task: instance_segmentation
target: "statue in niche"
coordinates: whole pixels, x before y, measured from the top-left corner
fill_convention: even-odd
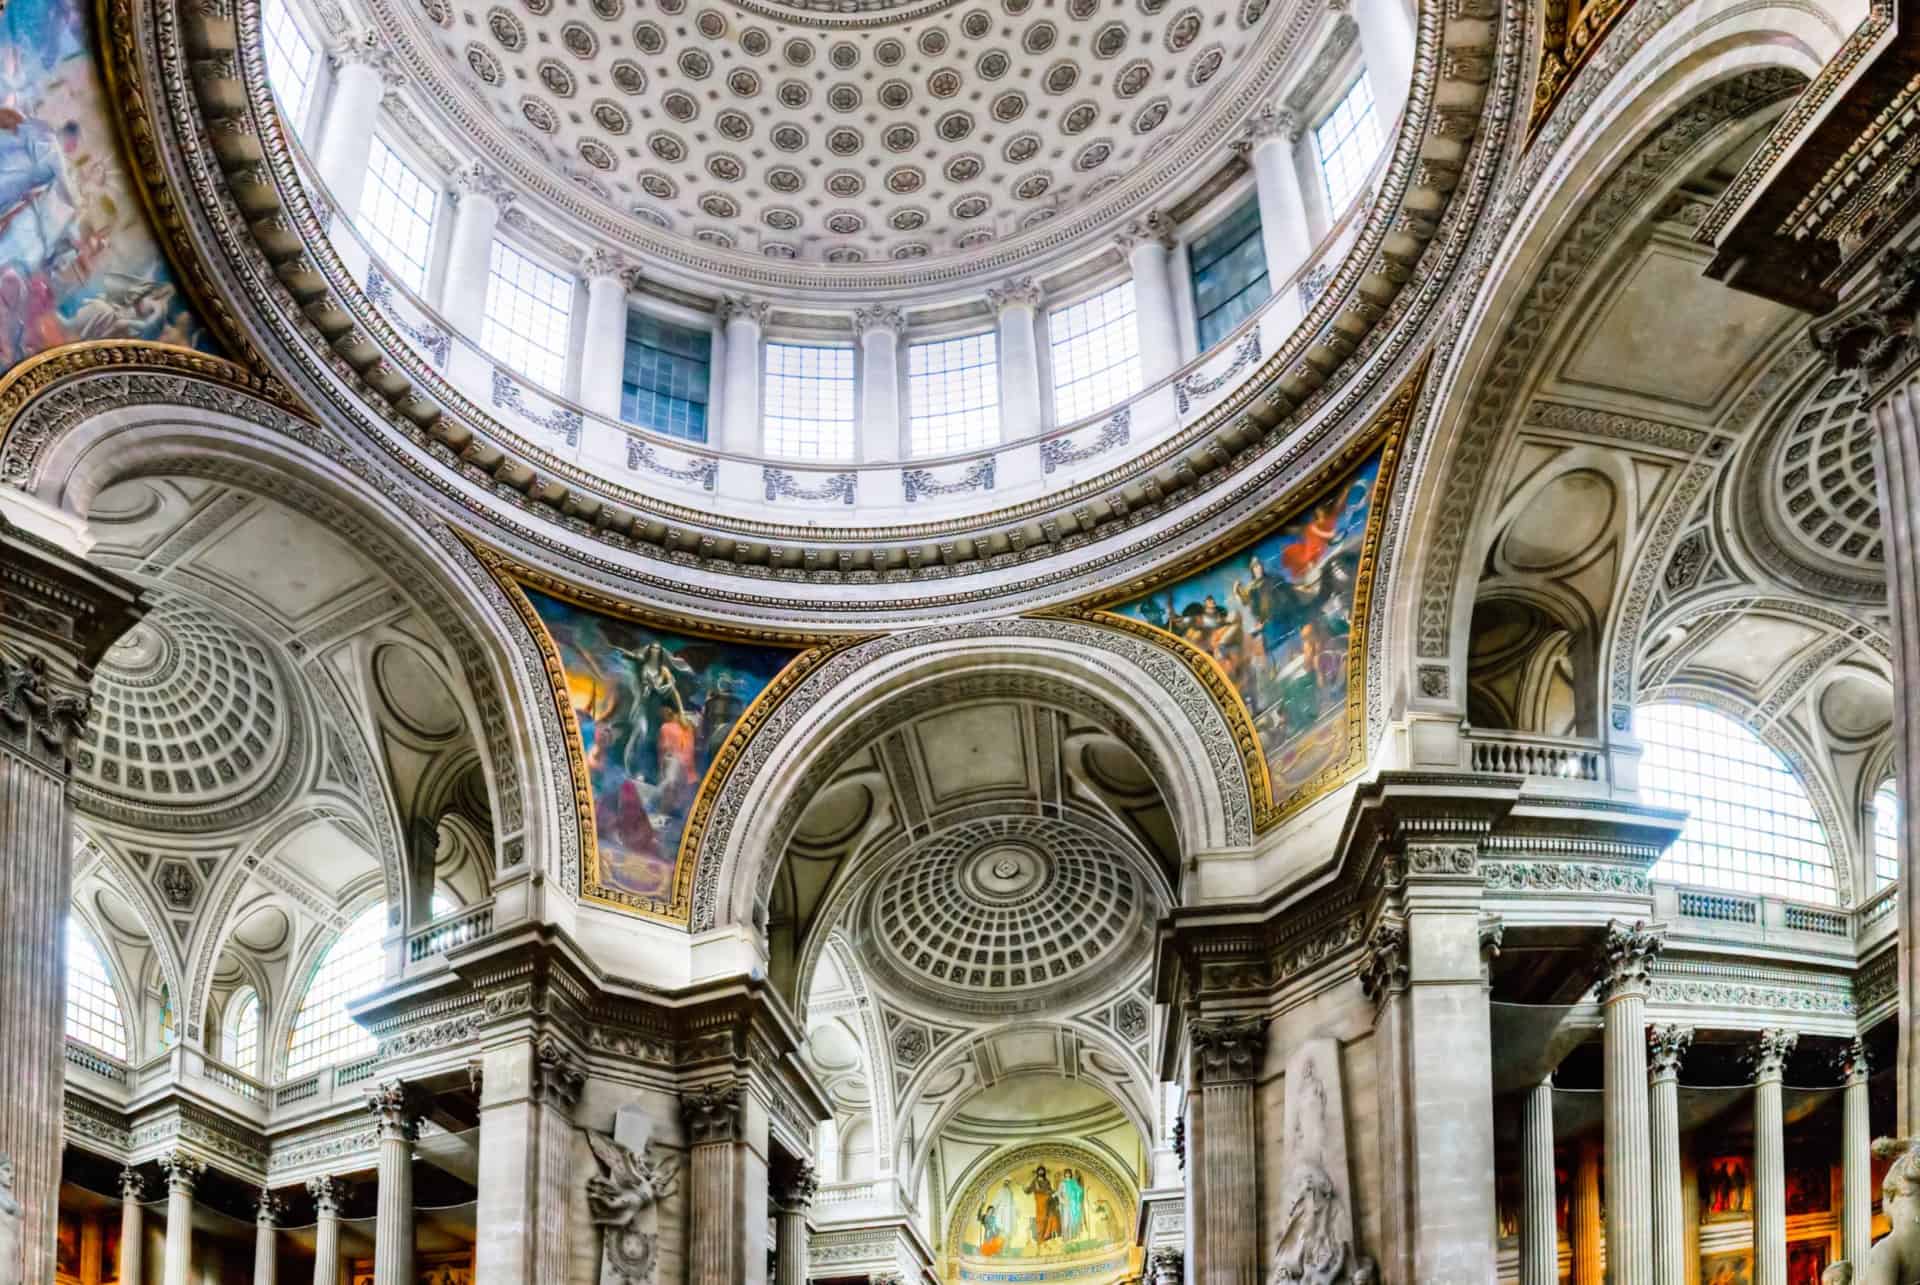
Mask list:
[[[604,1234],[600,1285],[652,1285],[657,1258],[657,1230],[653,1230],[658,1204],[673,1194],[677,1184],[677,1159],[650,1159],[647,1138],[651,1124],[633,1107],[620,1110],[613,1135],[589,1130],[587,1136],[601,1173],[587,1179],[586,1190],[590,1217]]]
[[[25,1237],[23,1228],[24,1208],[14,1195],[15,1167],[11,1154],[0,1152],[0,1285],[19,1285],[23,1282]]]
[[[1882,1205],[1891,1225],[1889,1233],[1871,1247],[1863,1275],[1854,1276],[1866,1285],[1909,1285],[1920,1280],[1920,1144],[1920,1138],[1879,1138],[1873,1142],[1874,1154],[1895,1159],[1882,1180]]]
[[[1355,1251],[1345,1141],[1344,1103],[1339,1076],[1337,1042],[1324,1038],[1307,1043],[1290,1057],[1285,1076],[1285,1159],[1284,1210],[1274,1254],[1270,1285],[1369,1285],[1376,1279],[1372,1262]]]

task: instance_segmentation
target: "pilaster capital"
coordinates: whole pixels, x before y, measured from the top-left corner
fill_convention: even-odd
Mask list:
[[[1299,115],[1290,108],[1268,103],[1243,124],[1231,145],[1234,151],[1244,157],[1248,157],[1263,144],[1272,141],[1281,141],[1290,145],[1300,138],[1304,130],[1304,124]]]
[[[770,1194],[776,1211],[804,1214],[810,1209],[818,1193],[819,1181],[815,1166],[802,1160],[777,1177]]]
[[[1356,972],[1364,993],[1370,999],[1378,1002],[1390,993],[1405,990],[1410,978],[1409,940],[1405,921],[1393,916],[1383,916],[1367,939]]]
[[[1781,1078],[1786,1061],[1797,1045],[1798,1033],[1785,1028],[1772,1027],[1761,1030],[1747,1055],[1756,1083]]]
[[[715,310],[720,324],[725,327],[737,320],[749,320],[758,328],[765,328],[771,309],[768,302],[730,294],[722,297]]]
[[[1018,278],[987,289],[986,298],[997,316],[1012,308],[1023,307],[1037,311],[1043,302],[1044,292],[1037,282],[1031,278]]]
[[[379,74],[385,87],[396,87],[404,81],[399,64],[377,30],[372,27],[366,27],[352,33],[326,51],[329,64],[336,72],[352,66],[368,67]]]
[[[1613,919],[1608,925],[1602,951],[1602,974],[1596,985],[1596,997],[1603,1003],[1616,998],[1636,996],[1644,998],[1650,989],[1652,962],[1664,946],[1666,929],[1663,925],[1648,926],[1643,920],[1630,923]]]
[[[1677,1078],[1681,1064],[1694,1038],[1694,1028],[1671,1023],[1652,1025],[1647,1031],[1650,1080],[1673,1079]]]
[[[93,712],[91,692],[62,684],[54,678],[44,658],[34,653],[10,657],[0,650],[0,744],[12,743],[33,756],[63,768],[73,746]]]
[[[1478,924],[1479,948],[1483,981],[1490,983],[1493,963],[1499,957],[1504,937],[1504,922],[1498,914],[1482,914]]]
[[[1847,1084],[1865,1084],[1871,1075],[1870,1055],[1863,1040],[1855,1038],[1840,1050],[1835,1058],[1836,1069]]]
[[[119,1176],[120,1189],[124,1200],[138,1202],[143,1198],[146,1184],[143,1176],[135,1167],[127,1166],[122,1169]]]
[[[863,337],[870,333],[891,333],[897,338],[903,335],[908,327],[904,312],[900,309],[883,305],[876,305],[857,310],[854,321],[856,333]]]
[[[1174,225],[1171,219],[1162,212],[1151,211],[1133,220],[1115,236],[1116,244],[1122,254],[1130,256],[1142,244],[1153,244],[1166,251],[1171,251],[1176,243]]]
[[[1235,1083],[1245,1083],[1257,1079],[1264,1053],[1266,1019],[1258,1017],[1245,1018],[1226,1018],[1194,1023],[1191,1033],[1195,1087],[1203,1088]]]
[[[417,1094],[404,1080],[385,1080],[366,1091],[366,1107],[377,1119],[380,1140],[414,1141],[418,1134],[420,1106]]]
[[[482,198],[493,203],[497,211],[503,210],[515,200],[516,192],[506,180],[492,169],[478,162],[471,162],[455,171],[451,180],[451,200],[457,205],[470,198]]]
[[[1147,1274],[1147,1285],[1179,1285],[1184,1279],[1184,1255],[1181,1249],[1170,1247],[1162,1247],[1150,1251]]]
[[[161,1156],[158,1163],[166,1177],[170,1194],[181,1194],[192,1195],[206,1168],[204,1161],[184,1151],[174,1151]]]
[[[346,1196],[345,1184],[328,1174],[307,1179],[305,1187],[315,1204],[317,1213],[322,1217],[337,1215]]]
[[[692,1145],[730,1143],[740,1139],[743,1125],[743,1094],[740,1085],[710,1085],[682,1096],[681,1104],[682,1114]]]
[[[536,1045],[531,1088],[534,1099],[548,1104],[565,1114],[570,1114],[578,1102],[585,1080],[584,1072],[580,1070],[572,1053],[553,1036],[547,1034]]]
[[[637,279],[638,271],[637,267],[621,255],[604,248],[595,248],[581,259],[579,271],[582,278],[590,283],[601,278],[618,282],[624,289],[631,289]]]
[[[1879,285],[1864,308],[1814,332],[1814,343],[1840,374],[1857,374],[1865,388],[1875,385],[1920,356],[1920,342],[1916,338],[1916,327],[1920,325],[1920,252],[1890,248],[1878,262]]]
[[[276,1227],[286,1211],[285,1202],[270,1189],[263,1187],[256,1197],[256,1223],[264,1227]]]

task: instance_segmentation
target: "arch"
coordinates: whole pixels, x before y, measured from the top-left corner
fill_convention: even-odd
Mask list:
[[[1078,710],[1116,733],[1142,756],[1167,797],[1185,855],[1253,842],[1256,795],[1243,752],[1258,754],[1258,743],[1240,740],[1221,696],[1159,640],[1083,618],[1033,617],[929,628],[866,640],[844,648],[802,680],[773,713],[708,799],[711,816],[691,854],[694,884],[693,930],[700,931],[726,923],[760,923],[783,847],[807,798],[856,747],[890,725],[940,701],[945,681],[964,667],[969,695],[1020,695]]]
[[[133,911],[144,933],[150,957],[143,971],[157,974],[156,988],[166,985],[172,994],[184,994],[185,963],[167,926],[169,922],[155,898],[151,885],[136,875],[130,863],[109,836],[89,832],[76,821],[77,849],[89,858],[84,875],[97,879]],[[115,975],[122,988],[123,1012],[129,1016],[130,1048],[137,1058],[147,1056],[144,996],[147,990],[143,978],[124,978]],[[80,907],[97,938],[101,937],[89,908]]]
[[[275,1062],[284,1064],[286,1077],[305,1075],[373,1051],[372,1037],[352,1023],[345,1013],[346,1003],[376,988],[384,972],[383,931],[386,920],[386,903],[377,901],[362,907],[343,930],[329,939],[302,979],[288,990],[287,1048],[275,1050]],[[310,1034],[309,1047],[296,1057],[297,1046],[303,1033]]]
[[[444,515],[431,509],[385,470],[370,468],[339,438],[308,419],[285,388],[217,358],[155,343],[114,341],[69,345],[17,366],[0,380],[0,482],[83,521],[94,495],[116,482],[166,473],[227,481],[319,517],[404,582],[460,663],[463,679],[456,693],[479,746],[500,843],[498,861],[502,870],[526,864],[555,873],[572,896],[580,847],[569,783],[552,765],[565,763],[562,732],[549,704],[523,695],[543,690],[538,650],[506,598]],[[373,816],[381,855],[398,875],[401,833],[389,807]],[[360,738],[344,738],[365,780],[380,779]]]
[[[219,1059],[248,1075],[258,1077],[260,1057],[262,1050],[263,1006],[259,991],[249,982],[236,989],[223,1015]]]
[[[1399,595],[1405,689],[1423,706],[1458,712],[1464,701],[1464,660],[1478,565],[1474,553],[1484,545],[1483,489],[1498,445],[1509,433],[1538,358],[1571,296],[1588,284],[1585,272],[1625,226],[1684,177],[1687,157],[1778,105],[1839,49],[1847,34],[1832,17],[1810,6],[1780,1],[1707,14],[1643,7],[1627,14],[1588,62],[1520,160],[1484,221],[1510,233],[1481,243],[1473,265],[1476,278],[1497,283],[1475,300],[1444,360],[1417,443],[1419,482],[1408,494],[1406,583]],[[1657,569],[1638,574],[1628,593],[1649,589]],[[1650,517],[1661,528],[1680,521],[1670,510]]]
[[[1872,820],[1868,836],[1869,896],[1899,881],[1899,857],[1901,796],[1895,776],[1887,775],[1872,789],[1869,799]]]
[[[127,1015],[135,1010],[127,1004],[113,964],[99,948],[94,931],[79,910],[70,906],[65,928],[65,946],[67,953],[65,1004],[65,1028],[68,1036],[123,1062],[130,1062],[136,1047]]]

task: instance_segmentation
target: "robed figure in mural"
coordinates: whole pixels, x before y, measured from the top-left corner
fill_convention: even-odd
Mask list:
[[[1044,1165],[1035,1167],[1033,1178],[1023,1188],[1033,1199],[1032,1240],[1037,1248],[1061,1238],[1063,1233],[1061,1213],[1054,1186]]]

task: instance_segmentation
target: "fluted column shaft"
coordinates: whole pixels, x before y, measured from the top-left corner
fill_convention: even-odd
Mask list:
[[[587,281],[588,301],[584,326],[578,400],[589,410],[613,420],[620,419],[628,314],[627,266],[607,254],[595,253],[581,269]]]
[[[1120,238],[1119,247],[1128,258],[1133,280],[1137,342],[1143,385],[1150,386],[1171,376],[1181,365],[1182,353],[1170,266],[1173,236],[1162,218],[1155,213],[1136,222]]]
[[[1601,1237],[1602,1227],[1600,1178],[1602,1153],[1600,1145],[1589,1138],[1580,1148],[1576,1165],[1570,1208],[1569,1238],[1571,1251],[1572,1285],[1605,1285]]]
[[[313,1285],[338,1285],[340,1259],[339,1206],[345,1192],[333,1178],[323,1176],[310,1179],[306,1185],[314,1199],[316,1207],[315,1257]]]
[[[997,315],[1001,423],[999,441],[1019,440],[1039,432],[1045,423],[1038,344],[1038,315],[1042,297],[1039,287],[1030,280],[1022,280],[986,292]]]
[[[1523,1123],[1519,1285],[1559,1285],[1553,1122],[1553,1085],[1550,1077],[1528,1092]]]
[[[767,1139],[764,1115],[752,1108],[743,1084],[722,1084],[695,1091],[682,1097],[682,1113],[690,1145],[688,1209],[688,1285],[760,1285],[765,1281],[769,1201],[765,1159]]]
[[[1231,1019],[1195,1022],[1191,1033],[1192,1055],[1186,1138],[1188,1196],[1189,1256],[1194,1281],[1214,1285],[1258,1285],[1260,1250],[1254,1230],[1257,1224],[1258,1126],[1254,1093],[1265,1049],[1264,1021]]]
[[[859,386],[859,458],[864,463],[899,460],[905,452],[901,416],[905,401],[898,347],[907,324],[903,312],[892,307],[862,308],[856,315],[856,329],[861,343],[861,362]]]
[[[1787,1285],[1784,1132],[1782,1080],[1785,1059],[1797,1041],[1795,1033],[1771,1027],[1761,1033],[1754,1055],[1754,1205],[1755,1285]]]
[[[193,1194],[204,1167],[200,1161],[184,1154],[177,1153],[163,1158],[161,1162],[168,1179],[168,1200],[162,1285],[190,1285],[192,1266],[192,1238]]]
[[[1857,1274],[1864,1268],[1871,1245],[1872,1210],[1871,1139],[1869,1088],[1869,1068],[1862,1043],[1856,1040],[1842,1064],[1845,1080],[1843,1108],[1841,1257],[1855,1266]]]
[[[121,1181],[123,1195],[121,1209],[120,1262],[119,1274],[121,1280],[131,1285],[143,1285],[145,1237],[144,1211],[141,1202],[144,1184],[138,1172],[130,1167],[122,1171]]]
[[[550,1036],[535,1042],[520,1040],[487,1050],[476,1067],[480,1097],[480,1121],[475,1260],[475,1278],[501,1285],[534,1285],[567,1277],[568,1152],[572,1139],[572,1114],[585,1080],[568,1049]]]
[[[1653,1279],[1656,1285],[1686,1285],[1686,1232],[1679,1133],[1678,1076],[1681,1062],[1693,1036],[1690,1028],[1664,1025],[1653,1028],[1649,1036],[1650,1079],[1649,1088],[1652,1193]]]
[[[1305,263],[1314,245],[1294,152],[1301,125],[1290,111],[1264,111],[1252,120],[1238,145],[1254,172],[1264,251],[1271,291],[1279,293],[1287,279]]]
[[[406,1085],[398,1081],[387,1081],[369,1094],[369,1107],[379,1120],[377,1159],[378,1197],[375,1236],[375,1285],[414,1285],[415,1236],[412,1163],[419,1111]]]
[[[277,1285],[278,1248],[277,1237],[277,1225],[282,1209],[280,1202],[270,1191],[263,1190],[260,1196],[256,1221],[256,1240],[253,1281],[255,1285]]]
[[[357,213],[363,195],[377,119],[386,86],[378,48],[369,45],[366,39],[355,40],[329,57],[336,74],[314,153],[315,169],[341,217],[351,220]]]
[[[773,1285],[806,1285],[808,1278],[808,1226],[810,1210],[818,1188],[818,1180],[812,1165],[800,1162],[780,1178],[773,1195],[775,1230],[775,1271]]]
[[[1603,1004],[1603,1104],[1606,1176],[1607,1256],[1610,1285],[1651,1285],[1653,1272],[1652,1186],[1645,1009],[1652,961],[1664,941],[1660,930],[1614,920],[1609,925],[1605,942],[1605,970],[1596,991]]]
[[[722,302],[720,312],[725,336],[722,377],[722,430],[719,444],[724,450],[755,455],[762,450],[762,333],[768,310],[766,304],[730,297]]]

